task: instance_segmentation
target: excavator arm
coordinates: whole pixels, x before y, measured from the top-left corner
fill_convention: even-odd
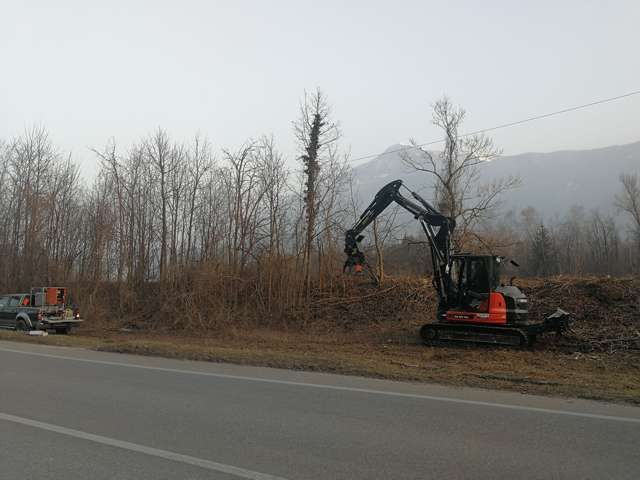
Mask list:
[[[450,238],[455,224],[454,220],[440,213],[417,193],[409,190],[413,200],[401,195],[400,190],[403,186],[402,180],[396,180],[384,186],[375,196],[371,204],[367,207],[353,227],[345,232],[345,252],[347,256],[343,270],[354,268],[359,269],[367,265],[364,254],[358,247],[358,243],[364,238],[361,234],[363,230],[373,222],[390,204],[395,202],[413,215],[415,219],[419,221],[429,243],[433,265],[434,277],[433,282],[441,301],[446,304],[448,275],[448,268],[450,261]]]

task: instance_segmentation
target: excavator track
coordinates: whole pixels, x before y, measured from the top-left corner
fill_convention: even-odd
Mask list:
[[[535,340],[535,336],[529,334],[525,331],[521,329],[509,327],[500,327],[469,324],[431,323],[423,326],[419,332],[424,344],[433,346],[460,343],[470,343],[481,344],[502,345],[516,347],[522,347],[531,346]]]

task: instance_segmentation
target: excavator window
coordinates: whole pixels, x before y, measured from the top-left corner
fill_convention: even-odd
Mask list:
[[[451,264],[450,273],[451,287],[448,293],[451,305],[456,305],[465,307],[470,307],[488,298],[490,293],[497,285],[495,274],[497,270],[493,264],[493,258],[489,256],[460,256],[454,258]]]
[[[483,258],[470,259],[468,263],[467,276],[467,289],[479,294],[486,294],[490,293],[489,275],[486,263]]]

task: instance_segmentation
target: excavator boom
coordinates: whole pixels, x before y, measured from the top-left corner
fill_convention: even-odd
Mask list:
[[[451,252],[451,234],[455,225],[455,221],[439,212],[418,194],[409,190],[414,200],[408,199],[399,192],[404,185],[401,179],[389,183],[379,190],[370,204],[364,211],[354,226],[345,233],[345,252],[348,256],[343,268],[343,272],[352,267],[360,267],[366,265],[364,254],[360,251],[358,244],[363,238],[360,234],[392,203],[396,203],[409,212],[418,220],[429,242],[434,273],[434,285],[442,302],[446,302],[448,288],[446,284],[447,273]]]

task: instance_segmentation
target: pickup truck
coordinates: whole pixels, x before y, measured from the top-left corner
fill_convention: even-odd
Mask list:
[[[33,288],[31,293],[21,293],[0,295],[0,328],[6,328],[25,331],[30,330],[54,330],[59,334],[66,334],[83,321],[80,317],[78,308],[65,305],[66,295],[66,289],[55,288],[62,293],[57,297],[62,301],[59,303],[47,302],[46,291],[49,287]]]

